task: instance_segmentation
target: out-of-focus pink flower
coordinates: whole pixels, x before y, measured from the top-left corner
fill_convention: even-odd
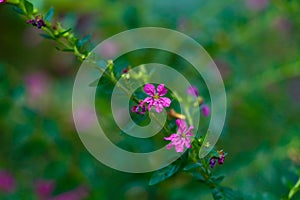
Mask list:
[[[7,2],[5,1],[7,0],[0,0],[0,4],[3,3]]]
[[[16,187],[15,179],[14,178],[11,173],[8,173],[10,172],[4,170],[0,170],[0,191],[7,193],[11,193],[15,191]]]
[[[63,193],[58,195],[48,199],[51,200],[81,200],[87,198],[89,194],[88,189],[85,187],[81,186],[77,188],[76,188],[73,190],[66,192]]]
[[[167,149],[171,149],[171,148],[175,147],[176,152],[182,152],[184,151],[184,147],[189,148],[191,148],[191,138],[193,135],[192,131],[194,127],[192,126],[190,126],[187,130],[187,125],[185,121],[177,118],[176,123],[178,127],[177,133],[172,134],[170,137],[165,137],[164,140],[170,140],[171,142],[171,143],[167,145]]]
[[[118,48],[116,44],[112,42],[106,42],[102,44],[100,50],[99,48],[100,52],[99,52],[102,57],[107,59],[111,59],[115,57],[116,56],[118,52]]]
[[[26,89],[28,93],[29,97],[29,102],[32,103],[37,101],[47,93],[48,93],[49,85],[50,85],[49,82],[50,81],[48,77],[45,73],[41,72],[35,72],[25,75],[25,83]]]
[[[143,101],[144,103],[148,103],[148,110],[150,111],[152,107],[153,106],[154,106],[157,113],[163,112],[162,111],[164,107],[169,107],[171,103],[171,101],[169,98],[165,97],[163,97],[168,91],[164,86],[164,84],[162,84],[158,85],[157,90],[157,92],[154,85],[152,84],[146,84],[144,87],[144,89],[145,93],[149,95],[150,97],[145,98]]]
[[[39,198],[40,199],[46,199],[51,196],[52,193],[55,187],[55,182],[51,180],[38,180],[35,184],[35,191],[37,195]]]
[[[246,0],[246,5],[249,10],[258,11],[265,10],[263,9],[267,8],[268,4],[269,4],[269,0]]]
[[[197,88],[194,86],[190,86],[189,88],[188,86],[187,92],[188,94],[194,96],[194,97],[198,97],[199,96],[199,92]]]
[[[205,105],[202,106],[201,110],[204,117],[208,117],[210,114],[210,110],[209,106],[205,104]]]
[[[291,32],[293,27],[293,23],[292,25],[291,21],[284,17],[278,17],[274,19],[273,25],[275,29],[281,33],[286,34],[292,33]]]
[[[74,111],[74,115],[76,118],[76,127],[79,129],[84,131],[90,128],[93,123],[95,122],[93,109],[88,107],[82,107],[75,110]]]

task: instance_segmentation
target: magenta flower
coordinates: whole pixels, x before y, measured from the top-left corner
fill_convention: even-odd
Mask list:
[[[39,198],[40,199],[45,199],[51,196],[51,195],[54,190],[55,186],[55,182],[51,180],[38,180],[35,184],[35,191],[37,195]]]
[[[131,110],[133,112],[139,114],[143,114],[141,115],[145,114],[146,110],[146,106],[142,100],[138,106],[133,106]]]
[[[199,96],[199,92],[197,88],[194,86],[190,86],[189,88],[188,86],[187,93],[192,96],[197,97]]]
[[[219,156],[214,156],[210,158],[209,163],[210,167],[213,168],[214,168],[217,162],[218,162],[219,165],[222,165],[224,163],[225,159],[225,152],[224,154],[223,150],[219,151],[218,152]]]
[[[7,193],[13,193],[11,192],[15,191],[16,187],[15,179],[14,178],[8,171],[4,171],[0,170],[0,191]]]
[[[144,103],[148,103],[148,110],[150,111],[152,107],[153,106],[154,106],[157,113],[163,112],[162,111],[164,107],[169,107],[171,103],[171,101],[169,98],[165,97],[163,97],[168,91],[164,86],[164,84],[162,84],[158,85],[157,90],[157,92],[154,85],[152,84],[146,84],[144,87],[144,89],[145,93],[149,95],[150,97],[145,98],[143,101]]]
[[[201,109],[202,113],[204,117],[208,117],[210,114],[210,109],[208,105],[203,105]]]
[[[5,1],[7,0],[0,0],[0,4],[3,3],[7,2]]]
[[[258,11],[264,10],[268,5],[269,4],[269,0],[246,0],[246,6],[247,6],[249,10]]]
[[[211,168],[214,168],[217,162],[215,157],[211,157],[213,158],[210,158],[209,164]]]
[[[80,186],[70,191],[62,193],[58,195],[51,198],[48,199],[50,200],[79,200],[86,199],[89,195],[88,189],[86,187],[82,186]]]
[[[176,122],[176,123],[178,127],[177,133],[172,134],[170,137],[165,137],[164,140],[170,140],[171,142],[171,143],[167,145],[167,149],[171,149],[171,148],[175,147],[177,153],[178,152],[182,152],[184,151],[184,147],[189,148],[191,148],[191,138],[193,135],[192,131],[194,127],[192,126],[190,126],[187,130],[187,125],[185,121],[181,119],[177,119]]]
[[[43,28],[41,27],[46,27],[46,26],[45,22],[41,16],[37,16],[33,19],[29,20],[27,20],[27,24],[33,24],[31,25],[35,26],[39,29]]]

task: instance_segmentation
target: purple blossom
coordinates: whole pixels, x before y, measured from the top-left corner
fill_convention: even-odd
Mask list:
[[[38,180],[35,184],[35,191],[37,195],[39,198],[40,199],[44,199],[50,197],[55,187],[55,185],[54,181],[50,180]]]
[[[133,112],[139,114],[143,114],[141,115],[145,114],[146,110],[146,106],[142,100],[138,106],[133,106],[131,110]]]
[[[143,103],[148,103],[148,110],[150,111],[152,107],[153,106],[154,106],[157,113],[163,112],[162,111],[164,107],[169,107],[171,103],[171,101],[169,98],[165,97],[163,97],[168,91],[164,86],[164,84],[162,84],[158,85],[157,90],[156,90],[154,85],[152,84],[146,84],[144,87],[144,89],[145,93],[149,95],[150,97],[145,98],[143,101]]]
[[[3,3],[7,2],[5,1],[7,0],[0,0],[0,4]]]
[[[192,96],[197,97],[199,96],[199,92],[197,88],[194,86],[190,86],[189,88],[188,86],[187,93]]]
[[[171,142],[171,143],[167,145],[167,149],[171,149],[171,148],[175,147],[177,153],[178,152],[182,152],[184,151],[184,147],[189,148],[191,148],[191,138],[193,135],[192,131],[194,127],[192,126],[190,126],[187,130],[187,125],[185,121],[181,119],[177,119],[176,122],[176,123],[178,127],[177,133],[172,134],[170,137],[165,137],[164,140],[170,140]]]
[[[88,197],[88,191],[86,187],[81,186],[79,187],[74,189],[70,191],[66,192],[63,193],[58,195],[48,199],[51,200],[80,200],[84,199]]]
[[[5,193],[11,193],[16,189],[16,185],[14,177],[7,171],[1,170],[0,173],[0,191],[4,192]]]
[[[201,110],[204,117],[208,117],[210,114],[210,110],[209,106],[205,104],[205,105],[202,106]]]
[[[246,0],[246,6],[247,6],[249,10],[258,11],[264,10],[268,5],[269,4],[269,0]]]
[[[214,168],[217,162],[216,163],[216,159],[217,158],[213,157],[211,158],[210,159],[209,164],[211,168]]]
[[[37,16],[33,19],[29,20],[27,20],[27,24],[32,24],[32,25],[37,27],[39,29],[43,28],[41,27],[46,27],[46,25],[44,21],[41,16]]]
[[[211,168],[214,168],[217,162],[218,162],[219,165],[222,165],[224,163],[225,159],[225,152],[224,154],[223,150],[219,151],[218,152],[219,156],[214,156],[210,158],[209,164]]]
[[[225,159],[225,155],[223,151],[220,152],[220,157],[218,159],[218,164],[221,165],[223,164]]]

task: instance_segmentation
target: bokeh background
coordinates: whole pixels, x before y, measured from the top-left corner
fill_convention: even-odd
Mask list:
[[[31,0],[40,11],[46,12],[52,5],[55,9],[55,20],[61,21],[64,27],[71,27],[79,38],[92,34],[90,49],[106,38],[122,31],[137,27],[154,26],[169,28],[183,32],[198,41],[209,53],[216,63],[222,75],[227,90],[228,106],[226,124],[217,146],[229,153],[224,165],[216,168],[216,173],[226,175],[223,184],[244,194],[247,199],[258,199],[275,200],[288,193],[290,187],[297,181],[300,161],[300,2],[296,0],[229,0],[225,1],[213,0],[165,0],[161,1],[141,0],[126,0],[122,1],[106,0],[73,1],[69,0]],[[0,199],[42,199],[47,196],[52,196],[57,199],[124,199],[129,200],[166,199],[171,200],[192,199],[212,199],[209,189],[194,180],[187,174],[179,174],[164,182],[154,186],[147,185],[151,174],[130,174],[116,171],[105,166],[92,157],[83,146],[76,132],[72,117],[71,103],[73,80],[81,63],[70,53],[56,51],[56,42],[40,37],[41,30],[32,27],[8,5],[0,5]],[[150,58],[144,55],[121,62],[122,66],[133,63],[141,63]],[[82,109],[83,126],[89,124],[88,111]],[[106,47],[108,52],[115,52],[114,45]],[[299,193],[294,199],[300,199]]]

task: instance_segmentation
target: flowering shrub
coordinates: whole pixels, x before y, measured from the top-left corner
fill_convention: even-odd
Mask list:
[[[227,157],[225,150],[213,149],[206,158],[200,158],[198,154],[201,147],[210,148],[210,143],[204,143],[205,132],[194,132],[194,128],[195,124],[191,124],[189,113],[178,113],[177,108],[173,105],[177,100],[172,98],[169,90],[165,87],[163,83],[156,85],[147,82],[144,86],[143,90],[147,97],[133,96],[131,111],[137,114],[137,119],[144,119],[150,111],[160,113],[166,110],[168,115],[168,121],[163,130],[165,135],[163,139],[167,143],[166,148],[170,151],[175,151],[183,154],[180,158],[171,164],[153,173],[149,181],[149,185],[155,185],[163,182],[179,173],[191,175],[195,181],[199,183],[203,186],[209,188],[214,199],[252,199],[253,196],[249,197],[244,195],[240,192],[223,186],[222,180],[225,178],[214,168],[222,167],[226,167]],[[85,44],[89,41],[90,37],[78,38],[72,33],[71,29],[64,28],[60,22],[54,22],[52,19],[54,15],[54,9],[52,8],[46,13],[39,13],[28,0],[24,0],[10,1],[0,0],[0,4],[12,4],[17,12],[23,16],[26,23],[43,31],[42,37],[56,41],[59,45],[58,50],[72,53],[81,61],[86,60],[91,54],[90,50],[85,48]],[[39,180],[34,183],[35,196],[41,199],[83,199],[89,197],[89,191],[86,186],[78,186],[73,189],[63,192],[55,192],[55,181]],[[209,117],[211,112],[209,104],[201,94],[196,86],[192,86],[187,89],[187,96],[179,97],[183,99],[188,98],[194,99],[190,103],[194,109],[200,109],[204,117]],[[38,74],[38,77],[34,76],[30,76],[25,80],[27,89],[30,96],[36,100],[48,92],[48,88],[44,82],[44,77]],[[0,188],[1,192],[9,194],[14,193],[18,186],[17,182],[18,178],[5,170],[0,172]],[[130,67],[124,68],[121,72],[116,69],[112,61],[107,61],[109,72],[104,74],[112,86],[118,78],[123,77],[130,79],[134,77],[130,74]],[[265,9],[269,5],[269,1],[250,1],[246,0],[246,4],[250,10],[257,12]],[[284,198],[291,199],[296,195],[300,187],[300,180],[294,184],[290,184],[290,189],[288,193]],[[82,125],[83,129],[89,129],[89,113],[82,116],[86,121]],[[298,151],[291,154],[291,159],[297,162]],[[295,71],[293,65],[290,70],[285,71],[285,75]],[[147,76],[147,72],[141,72],[143,77]],[[90,172],[90,166],[86,166],[86,171]],[[105,52],[112,55],[115,52]],[[55,129],[49,132],[55,134]],[[52,123],[47,121],[45,126]],[[236,89],[236,93],[241,92]],[[186,26],[181,23],[182,27]],[[278,73],[275,77],[279,77]]]

